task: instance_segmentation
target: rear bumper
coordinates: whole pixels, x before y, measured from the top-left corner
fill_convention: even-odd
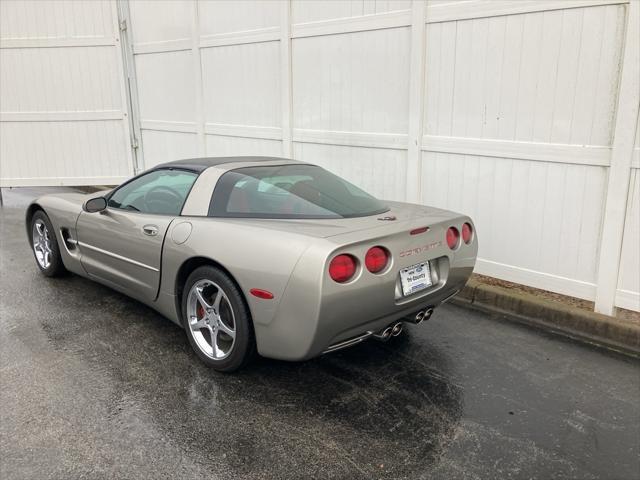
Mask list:
[[[401,319],[428,307],[436,307],[463,288],[474,269],[478,247],[477,238],[474,234],[469,243],[461,242],[452,250],[444,241],[448,226],[460,228],[464,222],[472,222],[468,217],[448,212],[440,212],[437,218],[419,218],[415,220],[323,239],[310,246],[299,259],[293,270],[272,317],[265,321],[254,321],[258,352],[264,356],[287,360],[304,360],[321,354],[332,346],[364,335],[368,332],[376,332]],[[408,296],[404,297],[399,274],[404,269],[429,261],[432,286]],[[345,252],[357,260],[356,273],[347,282],[337,283],[328,275],[328,266],[332,258]],[[374,245],[384,246],[390,253],[389,263],[381,273],[371,273],[362,264],[367,252]],[[410,230],[425,225],[429,227],[414,235]]]
[[[400,321],[407,321],[414,318],[417,312],[430,308],[435,308],[456,295],[464,286],[472,271],[472,268],[466,276],[462,271],[455,273],[465,277],[449,282],[443,287],[434,292],[421,297],[404,305],[401,310],[375,318],[352,324],[347,318],[343,318],[342,325],[348,327],[342,328],[325,319],[321,319],[321,327],[318,331],[310,356],[314,356],[320,353],[325,353],[329,350],[334,350],[336,345],[369,332],[374,333],[379,332],[391,324]],[[334,328],[329,328],[330,324],[334,324]]]
[[[394,322],[400,321],[428,307],[436,307],[456,294],[464,287],[473,270],[473,264],[450,267],[440,283],[413,298],[402,299],[397,303],[388,282],[381,283],[378,287],[369,285],[366,290],[342,298],[329,296],[316,302],[297,289],[288,289],[289,295],[301,295],[296,300],[290,302],[284,299],[277,316],[270,325],[256,325],[256,335],[260,354],[267,357],[295,361],[305,360],[333,350],[359,343],[367,338],[370,332],[378,332]]]

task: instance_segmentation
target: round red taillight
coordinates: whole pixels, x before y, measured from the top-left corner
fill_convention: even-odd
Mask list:
[[[457,228],[453,227],[450,227],[447,231],[446,236],[446,240],[449,247],[449,248],[453,250],[457,248],[459,244],[460,234]]]
[[[376,273],[380,272],[388,265],[389,255],[386,249],[377,246],[369,249],[365,257],[365,265],[368,270],[372,273]]]
[[[341,254],[332,259],[329,265],[329,276],[335,281],[339,283],[344,283],[353,277],[356,271],[356,261],[353,256],[346,254]]]
[[[472,239],[472,235],[473,231],[471,225],[468,223],[464,223],[462,227],[461,235],[462,233],[462,238],[465,244],[469,244],[470,243]]]

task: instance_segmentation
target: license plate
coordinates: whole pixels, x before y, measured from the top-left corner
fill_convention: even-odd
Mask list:
[[[432,282],[430,272],[430,267],[429,262],[423,262],[400,270],[400,275],[403,295],[407,296],[432,286]]]

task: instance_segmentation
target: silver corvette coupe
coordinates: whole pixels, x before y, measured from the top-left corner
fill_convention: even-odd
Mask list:
[[[401,333],[404,322],[419,323],[430,318],[434,308],[460,291],[473,271],[478,249],[474,225],[468,216],[430,207],[394,202],[382,202],[319,166],[286,159],[262,157],[231,157],[182,160],[156,166],[108,192],[89,194],[70,193],[41,196],[28,207],[26,218],[28,236],[39,270],[49,277],[70,271],[101,283],[145,303],[184,328],[197,357],[218,371],[236,371],[257,352],[263,356],[287,360],[302,360],[356,344],[370,337],[385,341]]]

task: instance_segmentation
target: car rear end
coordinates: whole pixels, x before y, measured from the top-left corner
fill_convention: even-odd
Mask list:
[[[452,212],[421,206],[396,203],[390,205],[390,211],[380,215],[338,221],[350,226],[342,233],[336,233],[315,241],[299,260],[290,278],[272,322],[257,332],[260,352],[271,357],[292,360],[301,360],[353,345],[373,336],[383,337],[390,334],[397,322],[408,321],[415,323],[428,318],[433,309],[463,289],[474,268],[478,246],[474,225],[470,218]],[[401,329],[396,326],[395,334]]]

